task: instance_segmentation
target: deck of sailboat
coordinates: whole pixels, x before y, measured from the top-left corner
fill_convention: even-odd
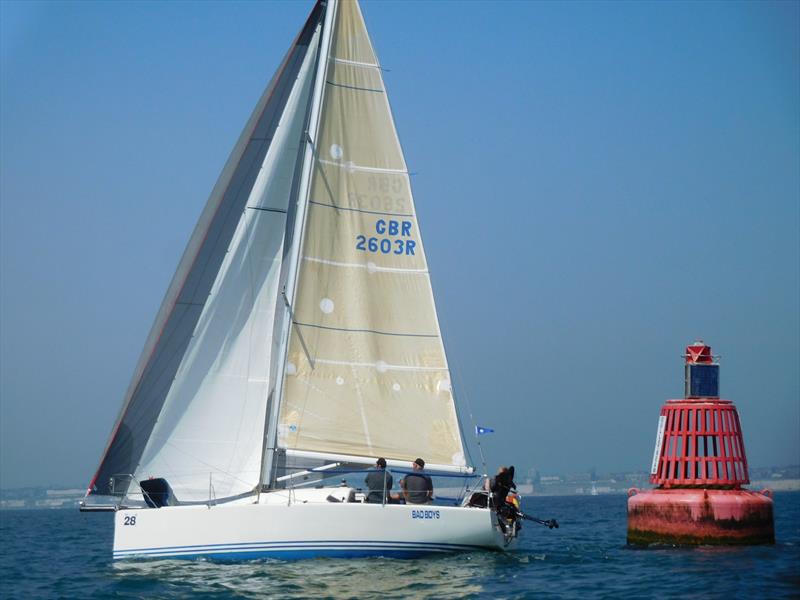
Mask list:
[[[380,556],[410,558],[438,553],[506,549],[514,544],[515,539],[507,540],[497,526],[494,511],[472,507],[404,504],[374,504],[345,501],[354,494],[352,488],[324,488],[315,490],[277,491],[215,505],[183,505],[154,508],[122,509],[115,514],[114,559],[147,557],[192,559],[201,557],[219,560],[279,559]]]

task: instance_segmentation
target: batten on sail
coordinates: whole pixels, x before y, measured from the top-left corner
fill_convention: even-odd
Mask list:
[[[325,88],[305,223],[304,240],[300,254],[293,327],[289,341],[276,444],[293,455],[327,456],[333,461],[379,456],[407,462],[421,455],[430,463],[459,470],[466,464],[427,267],[402,150],[397,137],[380,70],[357,3],[346,0],[339,2],[325,77]]]
[[[186,500],[208,499],[210,478],[217,497],[252,489],[259,480],[264,408],[269,372],[271,335],[289,192],[304,120],[323,7],[317,4],[252,114],[217,183],[188,244],[147,341],[110,440],[88,492],[94,495],[123,491],[111,489],[114,476],[168,476],[177,496]]]

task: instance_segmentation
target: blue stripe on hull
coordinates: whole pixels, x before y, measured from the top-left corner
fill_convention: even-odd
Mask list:
[[[388,556],[400,558],[413,558],[434,553],[484,550],[488,549],[482,546],[425,542],[382,541],[362,541],[330,540],[332,541],[264,542],[143,548],[114,551],[114,559],[135,558],[173,558],[194,559],[202,557],[218,560],[245,560],[261,558],[295,559],[321,557],[351,557]]]
[[[242,561],[260,559],[295,560],[327,557],[332,558],[352,558],[383,557],[403,559],[410,559],[442,553],[453,552],[458,550],[408,549],[351,548],[347,549],[319,548],[298,548],[278,550],[243,550],[191,553],[159,554],[132,554],[120,556],[114,556],[115,560],[130,559],[171,559],[194,560],[201,558],[209,559],[215,561]]]

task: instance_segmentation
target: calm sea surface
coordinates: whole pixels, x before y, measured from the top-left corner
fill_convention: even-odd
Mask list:
[[[359,598],[458,598],[465,597],[530,598],[800,598],[800,493],[776,493],[776,545],[738,548],[665,548],[633,549],[626,547],[625,496],[527,498],[522,509],[532,515],[560,520],[561,528],[553,531],[527,522],[519,549],[512,553],[481,552],[412,560],[384,559],[318,559],[294,562],[262,561],[235,563],[163,560],[111,563],[112,523],[111,514],[81,514],[74,510],[0,511],[0,598],[254,598],[258,597]]]

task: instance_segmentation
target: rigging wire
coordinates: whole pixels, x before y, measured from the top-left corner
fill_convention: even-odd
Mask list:
[[[437,320],[439,325],[439,336],[450,375],[451,394],[454,402],[454,408],[459,428],[461,425],[461,420],[459,415],[456,388],[458,387],[459,392],[458,396],[460,400],[460,391],[462,388],[463,380],[458,362],[453,354],[448,352],[443,329],[450,329],[446,326],[442,328],[443,319],[442,315],[435,311]],[[484,476],[488,478],[488,469],[480,440],[477,435],[477,429],[468,395],[466,391],[466,386],[463,386],[466,405],[472,427],[473,432],[475,432],[475,439],[481,460],[481,464]],[[428,269],[431,294],[433,297],[433,277],[431,265],[427,264]],[[470,461],[472,463],[472,457],[468,444],[465,448]],[[460,385],[456,386],[453,380],[457,378]]]
[[[473,431],[477,431],[477,427],[474,418],[469,397],[466,391],[466,386],[463,386],[464,391],[463,394],[468,412]],[[480,456],[484,476],[488,476],[488,471],[486,462],[482,447],[478,435],[475,433],[475,439]],[[450,362],[459,382],[459,398],[461,395],[462,386],[463,380],[459,366],[457,361],[451,359]],[[455,398],[455,386],[451,383],[453,386],[453,394]]]

